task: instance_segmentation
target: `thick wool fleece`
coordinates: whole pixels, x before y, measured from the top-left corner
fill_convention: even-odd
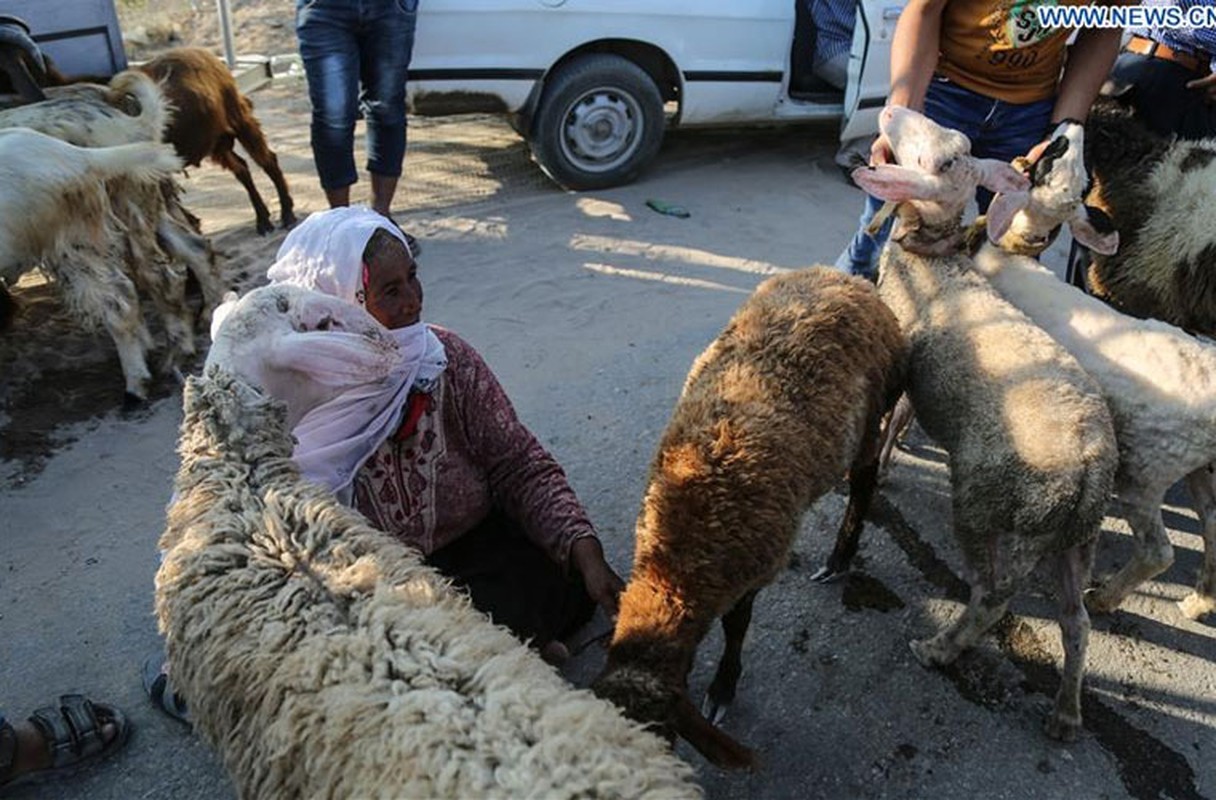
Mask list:
[[[1115,490],[1121,501],[1119,511],[1136,530],[1139,555],[1115,577],[1113,590],[1102,594],[1102,607],[1114,607],[1141,582],[1166,569],[1172,561],[1172,551],[1160,512],[1167,489],[1186,476],[1191,500],[1203,525],[1205,556],[1196,591],[1182,602],[1183,613],[1192,618],[1216,609],[1216,490],[1209,464],[1216,460],[1216,347],[1158,320],[1139,320],[1116,311],[1103,302],[1061,282],[1038,262],[985,247],[976,257],[976,270],[987,277],[1003,297],[1019,307],[1076,358],[1100,387],[1112,413],[1120,454]]]
[[[1021,558],[1063,551],[1096,538],[1107,503],[1118,458],[1111,420],[1097,386],[1066,351],[1013,306],[1001,299],[985,280],[971,271],[971,259],[961,256],[931,258],[913,254],[892,243],[882,254],[879,293],[899,320],[911,348],[908,391],[922,428],[949,453],[955,533],[969,563],[977,567],[988,563],[993,542],[1001,542]]]
[[[586,691],[572,689],[531,651],[474,609],[413,551],[375,529],[320,488],[302,483],[290,458],[293,441],[284,426],[284,409],[213,366],[204,378],[187,381],[180,445],[182,464],[162,546],[167,552],[157,577],[156,606],[177,686],[188,699],[197,729],[219,751],[241,797],[699,797],[689,767],[672,755],[667,744]]]
[[[1085,162],[1093,170],[1094,184],[1086,202],[1107,211],[1122,239],[1118,252],[1107,257],[1096,253],[1088,275],[1091,291],[1119,309],[1136,316],[1156,318],[1198,333],[1216,335],[1216,203],[1216,139],[1170,142],[1151,133],[1109,100],[1098,103],[1087,124]]]
[[[636,530],[635,560],[622,601],[606,671],[596,684],[597,690],[623,703],[639,719],[668,723],[674,696],[683,693],[692,655],[711,624],[745,594],[767,585],[785,565],[804,512],[864,458],[862,450],[875,439],[880,418],[902,391],[904,343],[894,318],[867,282],[822,266],[766,279],[736,313],[724,331],[696,360],[653,460]]]

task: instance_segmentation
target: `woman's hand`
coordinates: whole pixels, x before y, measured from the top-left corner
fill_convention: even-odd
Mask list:
[[[592,536],[585,536],[575,541],[571,550],[571,557],[582,578],[588,594],[611,618],[615,618],[617,612],[619,595],[624,585],[621,579],[604,560],[602,547],[598,539]]]

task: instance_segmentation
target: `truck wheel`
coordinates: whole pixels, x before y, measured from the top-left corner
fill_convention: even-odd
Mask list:
[[[595,54],[581,57],[561,67],[548,81],[532,124],[531,146],[534,157],[549,176],[565,188],[576,190],[607,188],[631,182],[656,153],[661,143],[664,124],[663,103],[658,88],[647,73],[631,61],[616,55]]]

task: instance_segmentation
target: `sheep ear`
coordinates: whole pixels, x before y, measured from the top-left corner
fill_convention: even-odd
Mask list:
[[[674,711],[676,731],[703,755],[717,766],[736,769],[746,768],[751,769],[757,765],[753,752],[739,743],[709,722],[693,705],[686,695],[681,694]]]
[[[1008,230],[1017,212],[1025,208],[1029,202],[1029,193],[1025,191],[1015,191],[1006,193],[997,194],[992,200],[986,213],[986,225],[988,238],[994,244],[998,243]]]
[[[234,292],[229,291],[225,294],[222,302],[213,310],[210,326],[210,337],[213,342],[217,340],[217,335],[224,321],[237,305],[238,295]]]
[[[316,331],[312,332],[294,332],[278,337],[272,347],[267,362],[276,368],[302,373],[326,386],[345,387],[376,382],[388,376],[401,361],[399,352],[378,344],[363,336],[343,331]]]
[[[935,200],[940,193],[940,184],[920,171],[891,164],[885,164],[858,168],[850,174],[856,184],[870,195],[888,202],[902,202],[910,200]]]
[[[1030,188],[1030,182],[1027,177],[1015,169],[1008,163],[994,159],[979,158],[974,159],[980,175],[979,184],[995,193],[1002,193],[1025,192]]]
[[[1080,205],[1069,222],[1070,231],[1076,240],[1096,253],[1103,255],[1113,255],[1117,252],[1119,244],[1119,235],[1109,217],[1100,209],[1090,206]]]

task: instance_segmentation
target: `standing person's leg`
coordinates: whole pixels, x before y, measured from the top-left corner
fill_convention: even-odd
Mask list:
[[[367,5],[368,12],[363,19],[360,50],[363,88],[360,99],[366,117],[368,168],[372,182],[372,208],[388,217],[401,173],[406,144],[406,80],[413,47],[418,0],[378,0]]]
[[[1116,91],[1132,86],[1127,98],[1136,115],[1149,129],[1162,136],[1181,134],[1186,119],[1194,113],[1193,105],[1205,105],[1202,93],[1186,89],[1185,84],[1198,76],[1176,63],[1133,53],[1124,52],[1117,58],[1109,79]],[[1200,134],[1191,138],[1201,138],[1205,134]]]
[[[872,281],[877,281],[877,263],[882,248],[889,237],[894,218],[890,218],[884,223],[876,234],[872,235],[866,230],[883,204],[881,200],[867,194],[863,209],[858,222],[859,226],[849,244],[837,259],[835,263],[836,268],[848,274],[865,278]]]
[[[358,180],[354,159],[354,130],[358,109],[357,103],[359,74],[358,48],[354,33],[357,17],[355,6],[350,0],[297,0],[297,35],[312,107],[311,142],[318,176],[331,208],[349,205],[350,187]]]

